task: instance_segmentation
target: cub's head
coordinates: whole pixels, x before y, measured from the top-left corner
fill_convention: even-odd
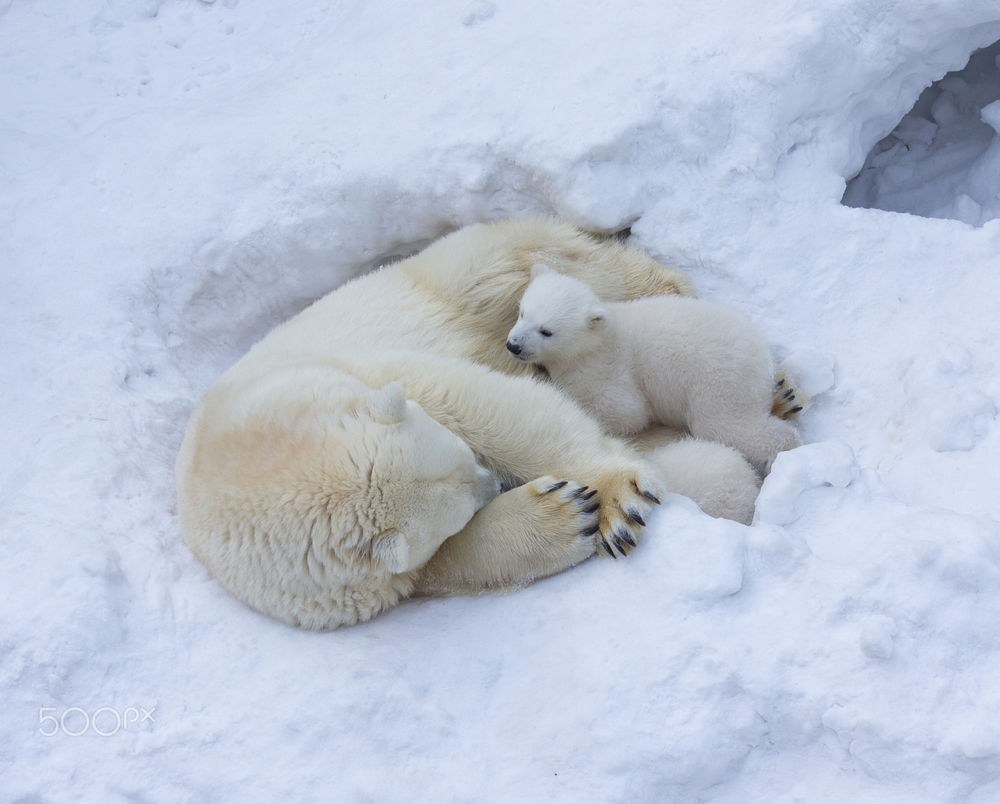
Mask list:
[[[371,394],[365,402],[374,427],[366,433],[365,446],[371,465],[364,518],[373,530],[371,544],[372,556],[394,574],[416,569],[426,563],[446,539],[461,530],[478,510],[499,494],[499,483],[491,473],[478,465],[470,447],[456,435],[431,417],[418,404],[407,400],[399,383],[393,382]]]
[[[516,359],[526,362],[550,363],[568,359],[588,351],[600,337],[606,317],[606,311],[597,296],[587,284],[575,278],[554,271],[539,262],[531,268],[531,280],[520,302],[518,321],[509,333],[506,345],[508,350]]]

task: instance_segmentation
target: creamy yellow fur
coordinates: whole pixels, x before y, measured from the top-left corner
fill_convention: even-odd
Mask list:
[[[615,241],[595,238],[561,222],[517,220],[465,228],[439,241],[416,256],[348,283],[279,327],[250,350],[204,397],[191,419],[177,465],[179,504],[184,535],[192,550],[233,594],[263,613],[306,628],[331,628],[366,620],[412,593],[448,594],[523,584],[579,563],[601,544],[616,555],[628,552],[655,497],[665,492],[657,472],[629,447],[606,436],[589,416],[553,387],[517,373],[526,371],[505,354],[504,336],[512,325],[532,264],[541,261],[585,280],[607,301],[691,290],[686,277]],[[491,500],[489,482],[476,460],[513,489]],[[589,512],[580,484],[598,492],[599,511]]]

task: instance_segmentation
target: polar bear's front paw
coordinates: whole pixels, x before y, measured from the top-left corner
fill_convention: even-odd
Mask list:
[[[598,481],[600,508],[597,536],[599,547],[613,558],[627,555],[637,544],[638,538],[646,524],[645,519],[654,505],[658,505],[666,491],[661,482],[651,468],[634,466],[607,473]]]
[[[598,522],[600,503],[592,499],[597,495],[597,491],[568,480],[559,480],[551,476],[545,476],[532,481],[528,486],[538,503],[547,506],[554,506],[556,510],[548,512],[547,520],[555,519],[562,525],[558,529],[571,539],[589,541],[599,532]]]

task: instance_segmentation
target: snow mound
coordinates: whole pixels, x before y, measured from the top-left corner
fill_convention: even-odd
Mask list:
[[[802,511],[816,507],[818,500],[812,496],[816,489],[845,489],[856,479],[859,471],[854,454],[849,445],[835,441],[810,444],[779,454],[775,460],[771,473],[766,477],[757,501],[754,524],[768,524],[787,525],[798,519]]]
[[[974,53],[964,69],[949,73],[926,89],[892,132],[877,143],[869,154],[861,171],[849,182],[843,198],[845,205],[911,213],[927,217],[958,219],[975,227],[1000,216],[1000,45],[999,41]]]

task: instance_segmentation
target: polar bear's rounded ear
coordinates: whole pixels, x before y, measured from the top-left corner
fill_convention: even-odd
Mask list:
[[[552,272],[552,269],[548,266],[542,263],[536,263],[531,266],[530,275],[532,279],[534,279],[543,274]]]
[[[588,312],[588,325],[590,329],[595,329],[605,324],[607,312],[606,308],[600,305],[593,305]]]
[[[380,534],[374,541],[372,553],[374,558],[379,561],[391,572],[397,574],[409,570],[409,545],[404,536],[398,530],[390,530]]]
[[[367,399],[367,407],[373,418],[380,423],[391,424],[403,421],[406,411],[406,399],[404,389],[398,381],[393,381],[370,394]]]

